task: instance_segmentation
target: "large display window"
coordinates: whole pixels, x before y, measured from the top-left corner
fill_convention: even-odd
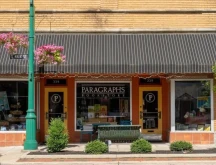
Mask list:
[[[82,125],[83,126],[87,125],[91,125],[95,123],[108,123],[113,125],[117,125],[121,123],[121,121],[130,121],[130,83],[77,83],[76,86],[76,129],[80,129]]]
[[[212,85],[210,80],[208,81],[204,80],[204,81],[200,80],[192,81],[194,80],[190,80],[186,81],[174,81],[174,96],[175,100],[174,104],[175,108],[174,116],[175,124],[175,130],[178,131],[210,131],[212,130],[211,125],[212,110],[212,106],[211,101],[212,103],[211,85]]]
[[[25,119],[26,113],[28,106],[28,85],[27,81],[0,81],[0,131],[24,131],[26,128],[26,121]]]

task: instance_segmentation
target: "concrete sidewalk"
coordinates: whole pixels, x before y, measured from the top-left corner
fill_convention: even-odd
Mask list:
[[[113,159],[134,158],[134,159],[139,158],[159,158],[163,159],[168,157],[171,158],[191,158],[212,157],[216,159],[216,153],[206,154],[203,153],[201,154],[154,154],[154,151],[165,150],[169,151],[169,143],[154,143],[152,144],[153,152],[150,154],[121,154],[124,152],[129,152],[130,150],[130,143],[115,143],[117,144],[112,144],[110,147],[110,151],[113,152],[123,152],[120,154],[104,154],[100,155],[74,154],[62,155],[64,154],[44,155],[29,155],[27,154],[31,151],[23,151],[23,146],[5,147],[1,147],[0,150],[1,158],[0,156],[0,161],[1,165],[3,164],[7,165],[12,164],[30,164],[34,163],[39,164],[49,164],[52,162],[43,162],[43,159],[47,159],[46,161],[48,161],[48,159],[62,159],[62,160],[67,159],[67,161],[71,159],[71,160],[76,159],[82,159],[85,161],[88,159],[93,159],[91,158],[100,159],[108,159],[112,158]],[[85,145],[86,144],[69,144],[65,151],[84,151]],[[215,145],[193,145],[194,149],[195,150],[199,150],[210,149],[215,148]],[[35,162],[18,162],[16,161],[20,159],[27,160],[39,159],[42,162],[33,163]],[[46,146],[39,146],[38,151],[46,153]],[[61,162],[61,164],[70,163],[68,162]],[[53,162],[52,164],[58,164],[57,162]],[[79,161],[78,163],[82,164],[83,163]],[[75,162],[71,163],[75,165]],[[113,162],[109,162],[110,165],[110,163],[115,163]]]

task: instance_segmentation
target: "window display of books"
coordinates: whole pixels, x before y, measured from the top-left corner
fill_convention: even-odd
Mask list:
[[[182,131],[211,131],[211,127],[210,124],[186,124],[176,123],[176,130],[179,131],[177,130]]]

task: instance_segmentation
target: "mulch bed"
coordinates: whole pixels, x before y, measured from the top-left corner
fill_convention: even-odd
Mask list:
[[[159,150],[155,152],[147,153],[144,154],[215,154],[216,152],[216,148],[211,148],[213,149],[203,150],[194,150],[190,152],[175,151]],[[82,151],[67,151],[67,150],[59,152],[53,153],[49,153],[45,151],[47,150],[42,150],[44,151],[37,151],[28,153],[28,155],[89,155]],[[105,154],[133,154],[130,152],[114,152],[111,151],[111,152]]]

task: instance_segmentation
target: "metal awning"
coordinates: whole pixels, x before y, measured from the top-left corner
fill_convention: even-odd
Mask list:
[[[57,67],[49,65],[45,65],[45,71],[51,72],[56,71],[66,73],[211,73],[211,66],[215,63],[216,57],[216,34],[212,33],[159,33],[151,34],[153,33],[143,34],[139,33],[135,34],[109,34],[111,33],[104,34],[100,33],[94,34],[87,33],[83,34],[73,33],[60,33],[62,34],[54,33],[44,33],[40,34],[37,34],[35,39],[36,47],[46,44],[54,44],[64,46],[64,53],[67,57],[67,62]],[[2,46],[0,46],[0,53],[1,57],[0,64],[0,73],[27,73],[27,60],[11,60]]]

